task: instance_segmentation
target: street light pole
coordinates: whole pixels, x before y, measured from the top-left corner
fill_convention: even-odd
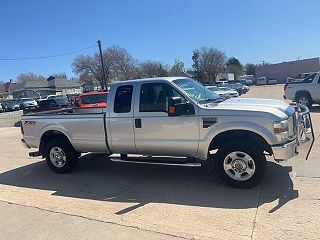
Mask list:
[[[101,42],[99,39],[97,42],[98,44],[100,56],[102,68],[102,72],[103,82],[102,86],[103,90],[106,90],[107,88],[105,73],[105,70],[103,58],[101,46]]]

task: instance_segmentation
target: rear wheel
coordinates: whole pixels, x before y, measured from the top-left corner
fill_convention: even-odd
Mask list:
[[[311,97],[307,94],[301,94],[296,97],[296,102],[303,105],[308,107],[308,108],[312,107],[312,101]]]
[[[57,173],[66,173],[70,171],[76,166],[78,158],[80,154],[74,150],[73,146],[71,145],[69,141],[64,138],[58,137],[48,142],[45,153],[46,161],[48,165],[51,170]]]
[[[230,143],[225,145],[220,148],[215,156],[212,160],[215,171],[219,178],[226,184],[232,187],[241,188],[250,188],[255,186],[259,184],[262,180],[265,172],[266,164],[266,159],[264,154],[262,150],[258,149],[255,144],[243,143]]]

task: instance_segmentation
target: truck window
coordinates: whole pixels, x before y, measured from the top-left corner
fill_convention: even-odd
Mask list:
[[[180,94],[173,88],[167,84],[163,83],[146,83],[148,84],[144,84],[141,86],[140,97],[140,102],[139,111],[142,112],[167,112],[168,104],[168,98],[171,97],[176,97],[176,96],[180,97],[183,99],[185,98]]]
[[[305,83],[311,83],[314,79],[317,74],[318,73],[315,73],[311,74],[302,81]]]
[[[133,87],[132,85],[122,85],[124,86],[119,86],[117,89],[114,104],[114,112],[117,113],[129,113],[131,110],[132,93]]]

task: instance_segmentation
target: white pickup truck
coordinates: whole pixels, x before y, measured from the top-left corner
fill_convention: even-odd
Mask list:
[[[192,162],[213,168],[222,181],[233,187],[246,188],[253,187],[261,181],[265,172],[266,160],[266,155],[274,156],[277,161],[286,160],[296,155],[305,148],[309,154],[314,140],[310,115],[306,107],[292,106],[282,101],[277,100],[233,98],[221,102],[217,95],[192,79],[177,77],[165,78],[143,79],[117,82],[112,85],[109,92],[107,103],[107,107],[103,113],[74,113],[67,111],[31,114],[22,116],[21,125],[23,136],[22,143],[28,148],[38,148],[38,151],[29,153],[30,156],[42,156],[53,171],[59,173],[65,173],[73,168],[81,154],[87,152],[104,153],[108,155],[115,153],[121,154],[123,161],[131,161],[127,154],[137,154],[149,156],[141,160],[151,162],[159,156],[167,156],[166,163],[170,163],[170,159],[183,159],[184,163]]]
[[[285,93],[284,98],[287,99],[292,100],[300,104],[302,104],[308,107],[310,107],[315,103],[320,103],[320,72],[316,72],[318,73],[313,73],[301,81],[299,81],[288,83],[285,84],[284,89]]]

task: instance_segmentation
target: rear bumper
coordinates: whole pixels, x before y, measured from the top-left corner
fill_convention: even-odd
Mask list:
[[[32,148],[29,146],[28,145],[24,139],[21,139],[21,142],[24,147],[28,149]]]

